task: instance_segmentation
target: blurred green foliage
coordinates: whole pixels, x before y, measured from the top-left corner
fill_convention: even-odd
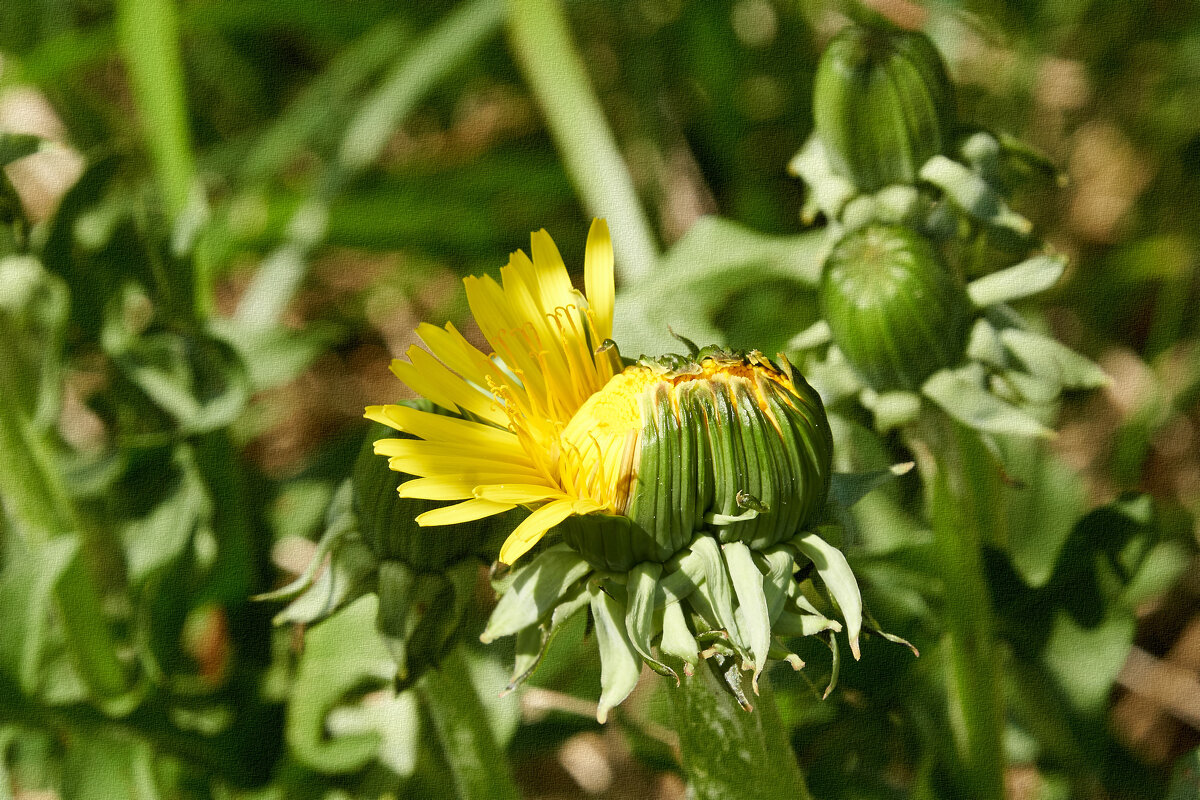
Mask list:
[[[272,627],[279,606],[251,600],[302,572],[322,533],[344,522],[344,493],[366,433],[362,405],[395,399],[386,354],[402,352],[417,321],[465,321],[458,276],[495,270],[532,230],[546,226],[576,264],[589,217],[508,44],[502,0],[389,4],[375,0],[3,0],[0,12],[0,318],[0,797],[275,798],[444,797],[512,794],[508,771],[528,797],[550,796],[561,745],[595,730],[596,642],[577,617],[553,638],[525,705],[495,696],[507,681],[505,645],[458,647],[414,689],[396,692],[394,652],[376,634],[377,598],[328,583],[357,573],[326,572],[327,605]],[[1033,775],[1032,798],[1196,796],[1196,755],[1139,751],[1114,727],[1115,685],[1144,611],[1195,564],[1200,410],[1200,13],[1184,3],[1092,1],[875,3],[928,32],[952,68],[961,120],[1033,143],[1071,178],[1065,189],[1046,179],[1023,182],[1013,203],[1072,264],[1047,301],[1021,301],[1036,324],[1104,365],[1114,382],[1105,395],[1069,397],[1054,413],[1066,433],[1054,444],[997,438],[999,453],[969,453],[974,495],[960,523],[981,532],[989,597],[1000,627],[1008,763]],[[826,242],[800,220],[806,190],[784,168],[812,131],[811,88],[817,57],[851,4],[771,0],[701,3],[579,0],[565,5],[573,35],[663,253],[649,278],[621,286],[615,337],[628,355],[679,349],[667,326],[691,338],[775,352],[819,319],[814,287]],[[775,674],[775,698],[816,798],[967,797],[945,638],[947,605],[915,476],[868,496],[854,512],[847,552],[880,623],[918,645],[922,657],[867,641],[863,661],[842,664],[841,689],[820,702],[828,658],[799,649],[809,669]],[[614,794],[679,771],[662,684],[614,721],[623,765]],[[910,456],[898,435],[876,436],[862,408],[839,409],[839,470],[878,470]],[[492,601],[474,553],[455,579],[454,635],[473,641]],[[1003,247],[980,244],[980,273],[1011,263]],[[32,166],[65,177],[60,197]],[[1138,642],[1159,656],[1172,642]]]

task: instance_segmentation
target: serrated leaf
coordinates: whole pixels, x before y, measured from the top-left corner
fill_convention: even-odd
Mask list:
[[[369,762],[377,753],[382,738],[374,731],[335,737],[326,736],[326,717],[333,708],[354,697],[355,692],[367,687],[383,687],[395,672],[395,666],[387,649],[375,630],[378,599],[369,594],[306,632],[305,643],[287,711],[285,734],[292,756],[306,766],[323,774],[341,774],[354,772]]]
[[[1054,255],[1036,255],[1016,265],[982,277],[970,283],[967,288],[968,296],[977,307],[982,308],[1034,295],[1048,289],[1058,281],[1066,267],[1066,258]]]
[[[163,331],[137,337],[112,354],[114,361],[130,381],[173,419],[185,433],[194,434],[212,431],[229,425],[240,415],[250,398],[250,381],[242,362],[227,343],[207,336]]]

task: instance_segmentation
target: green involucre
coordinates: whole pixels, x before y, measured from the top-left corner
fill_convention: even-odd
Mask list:
[[[935,372],[962,360],[974,311],[962,285],[950,271],[930,242],[911,229],[899,226],[872,225],[851,232],[836,245],[826,261],[819,289],[823,313],[834,341],[861,379],[875,391],[916,390]]]
[[[817,67],[814,89],[814,119],[816,132],[826,147],[832,168],[854,182],[860,191],[873,192],[889,184],[914,183],[921,167],[929,158],[945,152],[951,136],[955,102],[952,85],[935,47],[923,34],[891,28],[850,26],[838,34],[827,47]]]

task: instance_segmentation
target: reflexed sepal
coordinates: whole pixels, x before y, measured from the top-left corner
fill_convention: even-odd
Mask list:
[[[875,626],[864,628],[861,596],[846,559],[827,539],[838,531],[827,525],[759,551],[740,541],[721,544],[712,534],[700,532],[680,553],[665,563],[644,562],[625,572],[595,570],[561,543],[496,584],[503,592],[483,639],[516,634],[516,657],[509,692],[529,677],[540,662],[557,628],[586,605],[591,611],[601,655],[601,696],[598,715],[601,720],[633,690],[642,662],[674,681],[694,680],[693,673],[704,661],[721,676],[721,685],[749,709],[749,695],[758,691],[758,677],[772,660],[785,660],[796,670],[805,665],[788,647],[787,638],[821,635],[839,658],[832,636],[845,630],[856,658],[860,631],[878,632]],[[742,688],[742,672],[751,672],[749,688]],[[879,478],[869,475],[860,482],[875,486]],[[836,610],[844,622],[826,616]]]
[[[973,310],[962,284],[954,277],[930,242],[916,232],[900,226],[871,225],[849,233],[834,248],[826,262],[820,287],[820,301],[835,344],[866,385],[878,392],[894,390],[916,390],[933,373],[960,361],[966,346]]]
[[[835,170],[852,179],[860,190],[870,192],[889,184],[913,183],[924,162],[948,149],[955,110],[953,89],[937,50],[923,34],[881,26],[849,26],[830,42],[819,62],[814,83],[814,124]]]

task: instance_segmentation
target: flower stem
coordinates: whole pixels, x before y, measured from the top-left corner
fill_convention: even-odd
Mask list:
[[[172,219],[184,209],[195,178],[195,164],[191,145],[178,26],[174,0],[120,0],[117,4],[117,27],[121,49],[129,74],[132,91],[168,213]]]
[[[460,648],[452,651],[443,658],[438,668],[427,673],[418,686],[423,701],[434,723],[438,738],[446,757],[457,794],[463,800],[516,800],[520,797],[501,749],[494,737],[467,664]]]
[[[511,46],[527,82],[544,115],[550,133],[562,155],[565,166],[590,213],[607,218],[620,256],[616,266],[622,279],[633,282],[648,276],[657,258],[659,249],[629,172],[586,73],[585,66],[573,42],[565,15],[559,0],[510,0],[508,25]]]
[[[674,707],[684,770],[690,786],[689,796],[701,800],[776,800],[780,798],[812,799],[780,719],[766,674],[759,679],[760,694],[752,699],[755,709],[747,713],[720,683],[706,662],[697,668],[695,675],[683,679],[680,686],[668,689]]]
[[[937,560],[944,585],[946,604],[945,616],[950,639],[954,698],[958,703],[957,715],[962,721],[964,740],[960,743],[968,768],[972,796],[984,800],[1004,800],[1004,728],[1003,685],[994,633],[994,622],[983,559],[982,546],[985,534],[970,511],[972,504],[971,472],[995,468],[981,456],[982,445],[974,433],[942,415],[926,410],[909,440],[924,480]]]

